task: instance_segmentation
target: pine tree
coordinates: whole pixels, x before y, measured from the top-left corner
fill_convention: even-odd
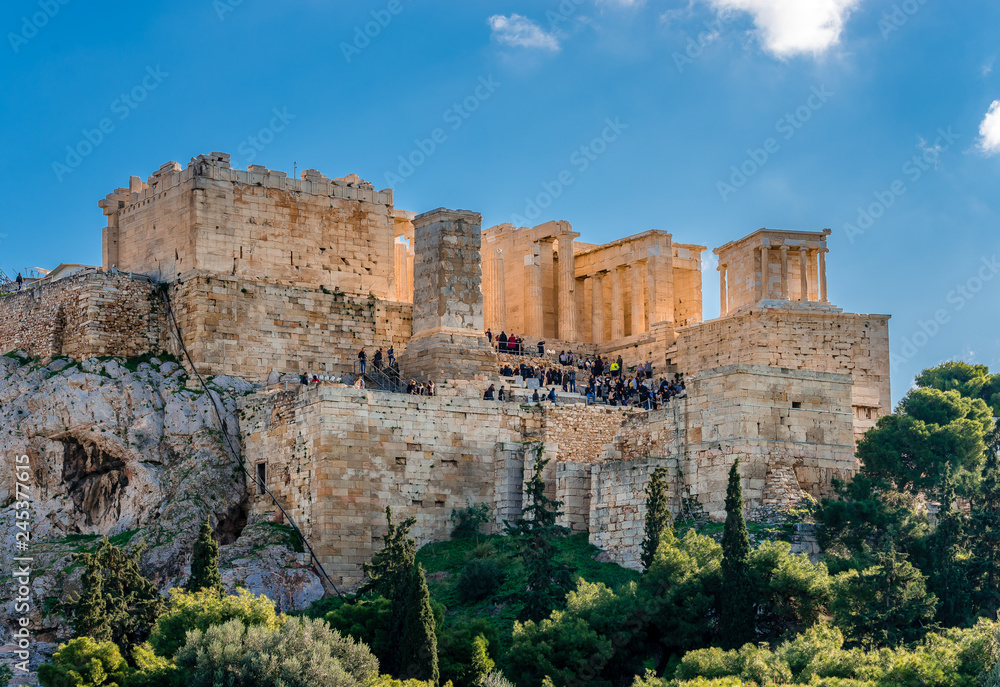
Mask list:
[[[545,484],[542,473],[550,459],[542,457],[543,447],[540,443],[537,448],[533,475],[526,488],[528,505],[522,509],[522,517],[507,526],[508,533],[516,539],[527,574],[527,588],[523,596],[524,605],[521,620],[541,620],[563,604],[572,582],[569,568],[557,560],[557,549],[555,542],[569,534],[567,529],[556,524],[560,513],[561,502],[550,499],[545,495]]]
[[[974,573],[976,580],[976,605],[980,611],[995,619],[1000,608],[1000,423],[998,423],[988,442],[985,465],[983,471],[980,495],[975,504],[971,526],[971,537],[974,553]]]
[[[964,518],[962,513],[954,508],[955,490],[950,463],[945,468],[942,482],[941,501],[937,528],[932,539],[935,564],[932,573],[933,589],[940,601],[939,620],[946,626],[950,627],[962,624],[969,612],[968,605],[969,598],[967,573],[963,562]]]
[[[212,536],[212,529],[206,517],[193,548],[193,557],[191,567],[191,574],[186,587],[187,591],[194,592],[204,589],[213,590],[221,594],[222,590],[222,582],[219,570],[219,546]]]
[[[390,600],[390,616],[386,643],[391,649],[389,660],[384,668],[397,679],[432,680],[435,684],[439,677],[436,632],[429,592],[423,570],[415,561],[416,545],[408,533],[416,521],[411,517],[398,524],[393,522],[391,508],[386,507],[387,533],[382,539],[384,547],[372,557],[371,563],[364,565],[366,580],[358,593],[377,593]]]
[[[658,466],[653,472],[647,487],[645,526],[645,533],[642,545],[641,559],[644,570],[648,570],[654,561],[663,533],[670,525],[670,513],[667,506],[666,493],[666,469]]]
[[[132,657],[134,648],[147,639],[154,623],[164,610],[165,604],[155,585],[140,572],[140,559],[145,546],[140,545],[130,555],[114,545],[105,537],[93,553],[74,554],[74,561],[82,562],[85,567],[82,592],[63,606],[64,612],[70,619],[76,636],[89,636],[99,640],[109,639],[118,646],[123,656]]]
[[[719,599],[720,615],[720,639],[725,647],[737,648],[756,639],[754,590],[750,572],[749,560],[751,547],[743,511],[743,497],[737,458],[730,471],[725,506],[727,514],[722,541],[723,557],[722,566],[723,588]]]

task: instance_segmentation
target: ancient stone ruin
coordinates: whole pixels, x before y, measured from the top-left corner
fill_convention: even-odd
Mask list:
[[[0,349],[52,357],[130,356],[161,350],[192,361],[201,375],[241,377],[259,386],[240,400],[239,436],[252,472],[296,519],[336,583],[356,584],[381,532],[385,504],[418,520],[414,533],[422,543],[448,537],[451,510],[485,502],[492,508],[497,528],[520,513],[525,474],[537,449],[552,457],[548,485],[564,505],[564,521],[622,564],[637,565],[646,483],[653,467],[668,468],[673,509],[695,508],[714,518],[722,517],[727,471],[739,457],[748,506],[784,506],[829,492],[832,478],[854,474],[854,441],[889,409],[888,315],[846,314],[827,299],[826,262],[828,229],[820,232],[759,230],[718,249],[722,317],[702,321],[701,245],[677,243],[666,231],[646,231],[602,245],[583,243],[565,220],[528,227],[503,225],[482,229],[478,213],[439,208],[419,215],[395,208],[392,190],[379,190],[354,175],[333,179],[308,169],[297,180],[255,164],[245,171],[230,168],[228,153],[211,153],[181,164],[166,163],[144,182],[135,176],[99,203],[106,216],[103,265],[0,298]],[[687,393],[656,410],[586,405],[580,394],[560,394],[560,404],[531,404],[519,379],[499,377],[508,353],[498,353],[485,336],[486,329],[522,336],[530,352],[543,340],[546,349],[623,359],[626,367],[652,361],[655,377],[683,373]],[[389,390],[352,388],[359,351],[395,350],[402,378],[436,382],[436,396],[412,396]],[[515,387],[508,402],[481,399],[489,383]],[[254,486],[253,510],[268,514],[275,505]],[[287,383],[301,374],[320,377],[320,384]],[[76,451],[70,465],[101,458]],[[176,322],[186,352],[171,332]],[[84,497],[103,498],[95,486]]]

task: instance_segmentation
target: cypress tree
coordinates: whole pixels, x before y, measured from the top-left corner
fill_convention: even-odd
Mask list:
[[[974,551],[974,571],[976,579],[976,604],[980,610],[995,619],[1000,608],[1000,424],[999,422],[988,442],[980,492],[974,507],[972,521],[972,539]]]
[[[723,556],[722,567],[723,586],[719,601],[720,619],[720,639],[725,647],[737,648],[748,642],[754,641],[756,637],[754,592],[749,563],[751,547],[743,511],[743,498],[737,458],[730,471],[725,506],[727,514],[722,541]]]
[[[392,660],[392,675],[403,680],[413,679],[428,681],[437,684],[439,676],[435,622],[425,575],[421,565],[411,565],[391,609],[389,634],[393,649]]]
[[[557,560],[557,548],[555,542],[569,533],[567,529],[556,524],[560,513],[561,502],[548,498],[545,494],[545,483],[541,474],[550,460],[542,457],[543,445],[538,444],[533,475],[526,488],[527,504],[522,510],[522,517],[507,526],[507,531],[518,543],[521,557],[527,573],[527,588],[523,596],[522,620],[541,620],[563,604],[572,582],[569,568]]]
[[[219,546],[212,536],[212,530],[207,516],[193,548],[193,557],[191,567],[191,574],[186,586],[188,592],[196,592],[203,589],[213,590],[221,594],[222,590],[222,582],[219,570]]]
[[[653,562],[661,541],[664,530],[670,526],[670,513],[667,506],[666,491],[666,469],[658,466],[653,472],[647,487],[645,526],[645,532],[642,547],[641,559],[644,570],[648,570]]]
[[[933,588],[940,602],[939,613],[939,620],[949,627],[961,624],[967,615],[969,597],[966,570],[962,560],[962,544],[964,537],[963,514],[954,508],[955,494],[954,482],[950,462],[946,466],[942,482],[941,501],[937,528],[933,537],[935,565],[932,572]]]
[[[435,622],[423,568],[415,563],[416,543],[408,534],[416,520],[411,517],[398,524],[393,522],[391,508],[386,507],[387,533],[382,539],[384,547],[373,556],[371,563],[364,565],[366,580],[358,592],[379,594],[390,600],[390,615],[386,643],[392,649],[385,669],[396,678],[438,681],[439,675]]]

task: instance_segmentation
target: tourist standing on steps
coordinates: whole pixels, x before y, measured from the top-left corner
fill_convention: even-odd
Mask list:
[[[506,396],[504,387],[502,386],[501,386],[498,393],[497,400],[498,400],[502,402],[506,400]]]
[[[434,382],[430,380],[428,380],[427,385],[427,395],[430,396],[434,396]]]
[[[388,366],[391,367],[395,362],[394,347],[390,346],[387,352],[387,358]]]
[[[357,357],[359,362],[360,374],[364,375],[366,371],[367,360],[367,356],[363,347],[359,352]]]
[[[15,282],[16,280],[17,286],[17,291],[21,291],[23,286],[23,278],[21,273],[18,273]]]
[[[537,344],[538,356],[540,357],[544,357],[545,355],[545,342],[540,340]]]
[[[486,335],[490,344],[491,346],[493,342],[493,335],[489,327],[486,331]]]
[[[381,369],[383,360],[383,353],[381,348],[379,346],[373,359],[373,364],[376,371],[378,371]]]
[[[501,352],[507,352],[507,344],[508,338],[504,331],[501,331],[500,335],[497,337],[498,345],[498,350]]]

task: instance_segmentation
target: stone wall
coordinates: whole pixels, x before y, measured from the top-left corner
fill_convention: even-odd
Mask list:
[[[486,502],[496,511],[498,520],[515,518],[520,512],[523,468],[523,436],[537,435],[537,414],[496,402],[440,397],[421,397],[315,384],[286,392],[270,390],[245,398],[241,418],[247,460],[254,465],[263,464],[266,484],[301,524],[331,577],[347,586],[360,582],[361,566],[378,547],[378,538],[384,531],[384,506],[392,506],[395,518],[417,517],[412,533],[420,544],[449,538],[451,510]],[[268,510],[268,501],[258,498],[253,507]]]
[[[637,414],[625,420],[612,449],[604,453],[606,460],[591,467],[591,543],[610,552],[613,559],[625,565],[637,565],[642,534],[644,489],[653,466],[669,467],[668,493],[672,510],[677,513],[684,499],[695,499],[713,520],[725,518],[724,503],[729,469],[738,458],[747,508],[763,506],[783,508],[797,504],[806,492],[816,497],[829,495],[833,478],[846,479],[856,472],[851,413],[851,380],[848,375],[737,365],[703,371],[687,379],[687,397],[673,400],[658,411]]]
[[[882,415],[891,412],[889,365],[888,316],[851,314],[824,310],[759,308],[678,330],[677,350],[679,370],[687,374],[717,367],[740,363],[790,369],[850,374],[853,380],[852,407],[856,417],[854,431],[858,437]]]
[[[118,356],[129,357],[166,349],[165,324],[162,305],[154,285],[144,280],[137,280],[124,273],[110,274],[99,271],[87,271],[54,281],[43,280],[22,291],[0,298],[0,353],[22,350],[45,358],[64,356],[81,359],[97,356]]]
[[[359,348],[366,347],[370,359],[379,345],[386,351],[394,345],[397,356],[410,338],[412,304],[349,295],[339,291],[309,289],[229,276],[198,274],[170,286],[171,301],[186,344],[196,364],[204,374],[224,374],[243,377],[258,382],[265,380],[270,372],[338,375],[352,371]]]
[[[100,203],[109,219],[105,235],[105,266],[149,274],[159,281],[169,281],[191,271],[306,285],[385,299],[395,299],[394,241],[392,191],[375,191],[372,185],[352,175],[339,179],[328,179],[315,170],[305,170],[301,179],[288,179],[285,173],[253,165],[247,172],[230,168],[228,153],[214,153],[194,158],[184,170],[175,162],[166,163],[144,183],[133,176],[128,188],[119,188]]]
[[[591,493],[589,514],[590,528],[590,542],[610,555],[612,560],[626,567],[638,570],[641,566],[640,558],[642,540],[644,535],[646,488],[653,470],[658,467],[665,467],[668,471],[668,503],[673,513],[677,513],[676,488],[677,475],[676,461],[669,459],[646,458],[632,461],[617,461],[593,466],[591,478]]]
[[[631,416],[644,413],[639,410],[597,405],[573,404],[553,407],[549,404],[543,404],[541,409],[542,417],[542,436],[547,448],[557,452],[560,460],[585,464],[599,461],[605,447],[613,442],[616,436],[621,430],[623,420]]]

